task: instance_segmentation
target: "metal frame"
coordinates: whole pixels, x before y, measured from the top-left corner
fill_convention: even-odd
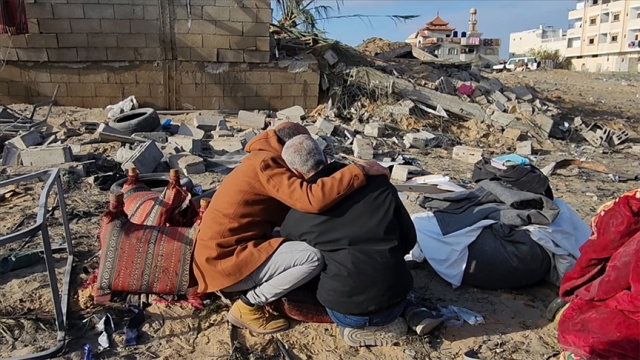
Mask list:
[[[34,104],[31,112],[28,116],[17,112],[5,106],[0,106],[10,113],[15,113],[15,118],[11,119],[4,119],[0,118],[0,134],[5,133],[17,133],[21,131],[28,131],[39,127],[44,124],[46,124],[49,117],[57,95],[59,87],[57,84],[51,99],[40,103]],[[34,121],[34,117],[38,109],[45,106],[48,106],[46,115],[43,120]]]
[[[64,199],[64,193],[59,169],[55,168],[36,172],[0,182],[0,188],[19,183],[36,179],[45,182],[39,201],[36,224],[28,228],[0,237],[0,246],[6,245],[41,234],[43,247],[38,251],[43,251],[45,260],[54,307],[57,330],[57,344],[53,348],[34,354],[6,359],[11,360],[49,359],[56,356],[64,350],[67,320],[66,318],[68,306],[71,272],[74,258],[69,224]],[[56,247],[52,247],[47,224],[48,198],[55,185],[58,195],[58,204],[62,217],[62,222],[65,235],[66,245]],[[52,255],[57,252],[66,252],[68,257],[63,282],[62,293],[60,294]]]

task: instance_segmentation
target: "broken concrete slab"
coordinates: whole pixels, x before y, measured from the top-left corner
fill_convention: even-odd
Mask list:
[[[214,139],[226,137],[233,137],[234,135],[232,131],[226,130],[217,130],[213,132]]]
[[[506,127],[510,124],[516,119],[515,115],[499,112],[494,112],[491,116],[491,124],[495,126],[499,126]]]
[[[554,125],[554,121],[552,119],[545,115],[541,113],[537,113],[531,118],[532,124],[534,127],[542,132],[544,136],[548,136],[552,129]]]
[[[501,82],[501,81],[496,78],[490,78],[488,81],[492,90],[497,91],[502,91],[504,87],[504,86]]]
[[[148,140],[154,141],[161,144],[166,144],[168,141],[168,137],[166,133],[162,132],[145,132],[141,133],[136,133],[132,134],[132,137],[136,138],[140,138]]]
[[[377,123],[369,123],[365,125],[364,132],[365,135],[377,138],[382,137],[384,133],[384,128],[381,124]]]
[[[136,148],[134,152],[129,159],[122,163],[121,167],[125,172],[132,167],[136,167],[140,174],[153,172],[155,168],[163,159],[164,155],[158,146],[154,141],[149,141]]]
[[[32,146],[40,145],[43,141],[41,133],[35,130],[31,130],[26,132],[19,134],[10,140],[9,140],[4,144],[9,144],[13,145],[16,149],[26,149]]]
[[[29,148],[20,150],[20,157],[23,166],[47,166],[63,164],[73,161],[73,154],[70,147],[66,144],[61,146],[52,146],[40,148]]]
[[[266,122],[266,115],[260,113],[241,110],[238,114],[238,124],[243,126],[247,126],[253,128],[261,130],[264,129]]]
[[[216,123],[216,130],[221,131],[229,131],[231,130],[228,125],[225,119],[223,118],[219,118]]]
[[[190,136],[184,135],[175,135],[168,138],[168,142],[179,146],[184,150],[182,151],[188,152],[192,154],[198,154],[202,152],[202,149],[204,140],[194,138]]]
[[[249,129],[244,131],[239,134],[238,135],[242,144],[243,148],[245,147],[247,143],[257,135],[259,134],[259,132],[253,129]]]
[[[509,100],[508,98],[498,91],[494,91],[491,95],[491,97],[494,103],[497,102],[499,102],[503,104],[507,103]]]
[[[521,130],[518,129],[508,128],[502,134],[505,139],[512,141],[514,141],[514,142],[518,140],[522,133]]]
[[[219,120],[225,120],[219,116],[197,115],[194,120],[194,125],[199,129],[206,132],[210,132],[216,130]]]
[[[197,128],[197,127],[181,123],[178,129],[177,135],[188,136],[192,137],[195,139],[203,139],[205,134],[206,133],[202,130]]]
[[[511,101],[515,101],[517,99],[516,94],[515,94],[512,92],[504,92],[503,95],[509,99]]]
[[[335,128],[335,125],[327,118],[319,118],[315,124],[316,127],[323,133],[330,136]]]
[[[318,134],[319,130],[319,128],[317,126],[313,125],[308,125],[304,127],[306,127],[310,134],[315,135],[313,134]]]
[[[353,142],[353,148],[352,146],[354,157],[365,160],[369,160],[373,159],[374,151],[373,147],[369,139],[355,138]]]
[[[126,146],[123,146],[118,149],[114,158],[115,161],[121,164],[127,161],[135,152],[135,150],[130,148]]]
[[[452,79],[451,79],[447,77],[441,77],[435,83],[438,88],[438,90],[442,93],[453,95],[455,94],[456,89],[454,84],[453,83]]]
[[[220,139],[215,139],[209,142],[210,146],[215,150],[220,151],[232,152],[244,149],[241,140],[237,138],[218,138]]]
[[[2,161],[1,166],[21,166],[20,157],[20,149],[11,144],[5,143],[2,156]]]
[[[472,147],[466,146],[456,146],[453,150],[452,158],[461,161],[468,163],[472,163],[474,164],[478,161],[482,159],[483,150],[479,148]]]
[[[322,150],[324,150],[328,144],[326,140],[322,137],[318,135],[312,134],[311,136],[317,143]]]
[[[200,157],[189,154],[180,153],[180,154],[173,155],[169,156],[167,161],[171,168],[178,168],[182,171],[184,175],[188,175],[201,174],[206,172],[206,168],[205,161]]]
[[[532,142],[533,141],[524,141],[517,143],[515,153],[519,155],[531,155],[533,151]]]
[[[497,102],[496,100],[490,107],[494,109],[494,111],[499,112],[505,112],[507,109],[505,105],[501,102]]]
[[[436,136],[426,131],[422,131],[418,133],[410,133],[405,135],[404,139],[407,144],[411,147],[422,149],[430,145],[430,141],[437,138]]]
[[[418,175],[422,173],[422,169],[414,166],[408,165],[394,165],[391,175],[391,179],[399,181],[404,182],[408,180],[410,175],[413,174]]]
[[[277,119],[287,120],[291,122],[302,123],[302,120],[305,118],[306,114],[305,110],[301,106],[297,105],[277,112],[276,115]]]
[[[516,95],[516,98],[524,101],[531,102],[533,101],[533,96],[529,90],[524,86],[517,86],[512,88],[511,87],[512,92]]]

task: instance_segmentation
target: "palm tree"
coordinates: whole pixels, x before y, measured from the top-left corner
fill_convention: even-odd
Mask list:
[[[361,14],[339,15],[333,15],[334,11],[339,13],[345,0],[336,0],[336,4],[335,8],[331,6],[318,4],[319,0],[274,0],[276,9],[280,12],[280,17],[274,25],[279,28],[285,31],[306,33],[318,37],[324,37],[324,31],[318,27],[319,23],[323,21],[340,18],[357,18],[370,22],[370,18],[383,17],[390,19],[395,22],[400,21],[405,21],[419,17],[417,15],[365,15]]]

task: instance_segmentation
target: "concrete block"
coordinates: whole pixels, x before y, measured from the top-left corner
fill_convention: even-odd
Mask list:
[[[174,168],[179,168],[183,173],[185,175],[201,174],[206,172],[206,168],[204,160],[200,157],[189,154],[178,154],[169,156],[168,161],[170,167],[176,169]]]
[[[306,127],[309,132],[309,133],[313,135],[313,134],[317,135],[320,129],[317,126],[313,125],[307,125]]]
[[[205,134],[206,133],[202,130],[197,128],[197,127],[181,123],[178,130],[177,135],[189,136],[194,138],[195,139],[203,139]]]
[[[158,146],[154,141],[149,141],[136,148],[135,150],[129,159],[122,163],[121,167],[125,172],[132,167],[136,167],[140,174],[153,172],[155,168],[163,159],[164,155]]]
[[[219,131],[229,131],[231,130],[227,124],[225,119],[223,118],[221,118],[217,120],[216,125],[216,129]]]
[[[510,114],[514,114],[518,113],[518,105],[517,101],[510,101],[505,104],[506,108],[506,112]]]
[[[369,160],[373,159],[374,151],[373,147],[369,139],[355,138],[353,142],[353,147],[352,147],[354,155],[357,158],[365,160]]]
[[[517,141],[518,139],[521,135],[521,130],[517,129],[509,128],[510,129],[506,129],[503,133],[503,138],[505,138],[512,141]]]
[[[311,136],[312,136],[322,150],[324,150],[328,144],[327,143],[321,136],[312,134]]]
[[[221,150],[229,152],[233,152],[244,149],[244,147],[239,139],[235,138],[221,138],[213,140],[209,143],[214,150]]]
[[[532,153],[532,142],[530,141],[525,141],[517,143],[517,144],[515,153],[519,155],[531,155]]]
[[[519,113],[526,116],[532,116],[533,114],[533,107],[528,103],[520,103],[522,104],[518,104],[518,113]]]
[[[206,132],[213,131],[215,130],[218,123],[220,119],[224,120],[221,117],[201,115],[197,115],[194,120],[194,124],[197,128]]]
[[[417,175],[421,173],[422,169],[414,166],[408,165],[394,165],[391,175],[391,179],[403,182],[407,181],[412,173]]]
[[[419,133],[412,133],[406,134],[404,138],[405,142],[409,144],[409,146],[414,148],[423,149],[427,146],[428,140],[435,137],[435,136],[429,133],[425,132],[421,132]]]
[[[305,110],[300,106],[297,105],[292,107],[279,111],[276,115],[278,119],[288,120],[289,121],[298,123],[302,123],[302,120],[305,118],[306,114]]]
[[[20,149],[17,148],[11,145],[5,145],[3,150],[1,166],[20,166]]]
[[[384,127],[379,124],[380,123],[369,123],[365,125],[364,132],[365,135],[377,138],[382,137],[384,133]]]
[[[330,136],[336,126],[327,118],[319,118],[315,124],[316,127],[325,134]]]
[[[215,139],[227,137],[233,137],[234,135],[232,131],[226,130],[215,130],[213,134]]]
[[[30,131],[20,134],[5,143],[5,144],[9,144],[14,146],[19,149],[26,149],[32,146],[39,145],[43,140],[42,135],[38,131],[34,130],[30,130]]]
[[[508,98],[498,91],[494,91],[491,95],[492,100],[495,102],[507,103],[509,100]]]
[[[483,150],[479,148],[472,147],[466,146],[456,146],[453,150],[452,158],[456,160],[474,164],[478,161],[482,159]]]
[[[532,117],[531,121],[535,124],[536,128],[540,129],[542,131],[547,135],[549,134],[554,125],[554,121],[552,119],[545,115],[541,113],[537,113],[536,115]]]
[[[68,145],[25,149],[20,151],[20,156],[23,166],[43,166],[43,167],[62,164],[73,161],[73,155],[71,149]]]
[[[259,113],[240,110],[238,114],[238,121],[239,125],[246,126],[257,129],[264,129],[266,122],[266,115]]]
[[[499,126],[506,127],[510,124],[515,120],[515,115],[503,113],[501,112],[494,112],[491,117],[491,121],[494,126],[497,125]]]
[[[511,89],[512,91],[516,96],[516,98],[524,101],[531,102],[533,101],[533,96],[529,90],[524,86],[516,86]]]
[[[166,144],[168,141],[168,137],[166,133],[162,132],[145,132],[141,133],[136,133],[132,134],[132,138],[133,137],[141,138],[149,140],[154,141],[161,144]]]
[[[501,112],[505,112],[507,109],[506,105],[501,102],[497,102],[496,100],[490,107],[495,110],[493,111]]]
[[[517,95],[512,92],[504,92],[503,95],[507,97],[510,101],[512,101],[516,100],[517,97],[515,96]]]
[[[171,136],[168,138],[168,142],[179,146],[184,150],[182,151],[188,152],[192,154],[197,154],[202,152],[203,143],[203,139],[197,139],[191,136],[183,135],[178,134],[178,135]]]
[[[180,146],[173,143],[170,143],[166,144],[160,144],[159,147],[163,153],[163,154],[168,155],[174,155],[182,152],[183,151],[181,147]]]
[[[245,147],[247,143],[257,135],[259,134],[259,132],[253,129],[249,129],[240,133],[238,136],[242,145],[243,149]]]

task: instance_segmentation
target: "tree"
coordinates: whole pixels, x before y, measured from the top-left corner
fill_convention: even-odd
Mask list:
[[[533,48],[527,51],[526,55],[528,56],[537,58],[539,61],[548,60],[555,62],[555,68],[558,69],[573,70],[572,60],[567,58],[560,54],[559,50],[552,50],[545,47],[540,47],[538,48]]]

